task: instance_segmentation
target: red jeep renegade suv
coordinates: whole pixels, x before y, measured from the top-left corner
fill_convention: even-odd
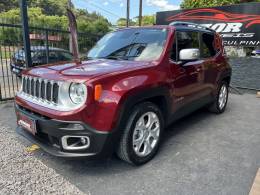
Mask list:
[[[164,128],[174,121],[203,106],[208,106],[210,110],[216,113],[224,112],[228,98],[228,91],[231,75],[231,68],[225,57],[220,36],[210,29],[195,25],[178,22],[168,26],[158,26],[122,29],[105,35],[88,53],[88,60],[80,62],[45,65],[24,72],[22,76],[22,86],[15,99],[18,128],[18,132],[37,144],[44,150],[53,155],[63,157],[86,157],[91,158],[106,157],[115,152],[122,159],[130,163],[137,165],[145,163],[153,158],[158,150],[161,140]]]

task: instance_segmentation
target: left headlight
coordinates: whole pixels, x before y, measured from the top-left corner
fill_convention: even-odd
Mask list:
[[[72,102],[73,103],[77,105],[83,104],[86,100],[87,96],[87,90],[85,85],[81,83],[71,83],[71,84],[69,88],[69,95]]]

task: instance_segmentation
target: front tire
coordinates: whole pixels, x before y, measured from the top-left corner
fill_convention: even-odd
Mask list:
[[[164,127],[164,122],[162,114],[159,108],[155,104],[148,102],[143,103],[139,104],[134,107],[128,120],[121,138],[117,152],[118,157],[123,160],[129,163],[136,165],[141,165],[147,162],[153,158],[156,154],[158,150],[160,143]]]
[[[226,81],[222,81],[218,88],[218,92],[216,97],[215,98],[214,102],[212,104],[209,108],[209,112],[210,111],[217,114],[223,113],[225,110],[227,105],[229,92],[229,86],[227,82]]]

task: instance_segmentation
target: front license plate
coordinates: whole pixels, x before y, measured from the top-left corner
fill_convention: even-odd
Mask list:
[[[18,125],[19,125],[34,135],[35,135],[37,131],[36,128],[36,121],[28,117],[27,116],[20,113],[18,113],[17,117]]]

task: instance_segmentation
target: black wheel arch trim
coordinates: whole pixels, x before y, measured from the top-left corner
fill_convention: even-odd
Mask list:
[[[122,128],[122,125],[124,125],[127,119],[127,116],[129,116],[134,106],[142,102],[151,100],[154,98],[163,98],[165,105],[156,105],[160,108],[164,108],[161,111],[164,117],[166,123],[169,119],[169,117],[171,112],[170,108],[171,108],[170,92],[167,86],[157,86],[155,87],[147,88],[138,92],[135,91],[134,93],[130,95],[122,101],[119,105],[118,119],[117,127],[113,129],[118,129]],[[154,103],[153,101],[150,102]]]
[[[218,83],[220,83],[227,78],[231,79],[232,71],[230,70],[223,72],[220,76]]]

